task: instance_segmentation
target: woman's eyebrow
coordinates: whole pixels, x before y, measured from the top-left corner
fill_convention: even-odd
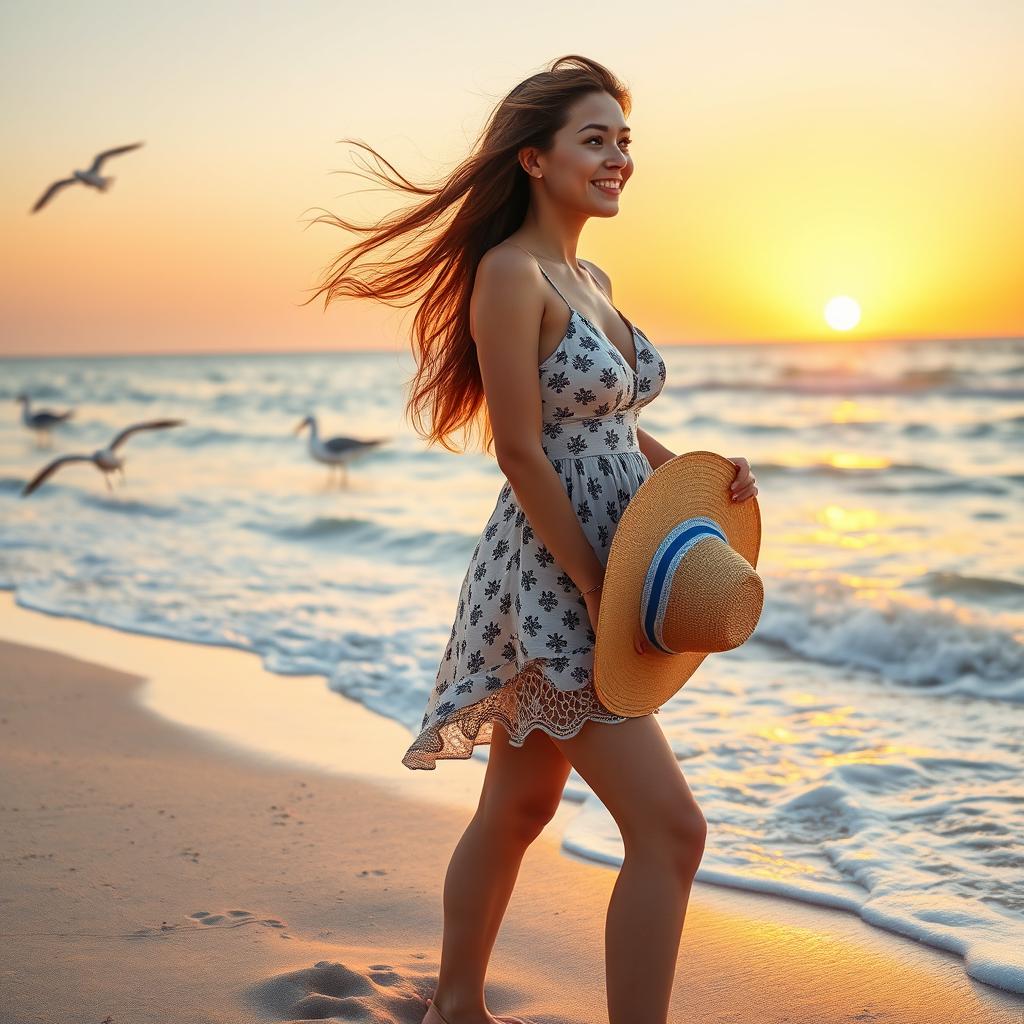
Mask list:
[[[578,130],[577,134],[585,130],[592,128],[604,131],[608,131],[610,130],[609,126],[594,123],[590,123]],[[629,126],[625,124],[619,131],[626,131],[630,130]]]

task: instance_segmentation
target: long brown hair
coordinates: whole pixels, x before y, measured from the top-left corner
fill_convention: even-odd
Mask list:
[[[356,139],[342,139],[372,153],[393,174],[370,169],[373,179],[425,199],[409,208],[391,213],[377,225],[359,226],[329,214],[314,220],[368,235],[334,259],[324,281],[307,302],[326,292],[324,307],[340,296],[372,297],[391,305],[412,305],[392,301],[422,292],[424,298],[414,318],[411,343],[417,366],[405,411],[418,435],[454,453],[449,437],[460,429],[483,425],[484,448],[490,453],[493,441],[476,351],[469,328],[470,298],[478,264],[485,252],[513,233],[522,224],[530,202],[529,178],[517,159],[523,146],[549,152],[556,132],[568,121],[568,108],[586,93],[605,91],[614,97],[628,117],[632,101],[628,89],[602,65],[583,56],[569,55],[554,60],[547,69],[520,82],[495,106],[473,151],[440,183],[420,185],[410,182],[370,146]],[[354,263],[369,252],[413,233],[428,239],[406,256],[390,255],[371,265],[377,275],[366,281],[348,275]],[[452,214],[445,225],[435,226],[446,214]],[[407,239],[396,250],[410,245]]]

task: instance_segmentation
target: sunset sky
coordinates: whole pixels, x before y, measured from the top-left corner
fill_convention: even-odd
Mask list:
[[[634,175],[617,217],[590,221],[578,249],[612,275],[617,306],[659,343],[900,337],[1000,337],[1024,335],[1024,8],[1018,0],[746,2],[550,4],[380,3],[14,3],[0,5],[3,162],[0,354],[402,348],[414,313],[357,300],[302,306],[326,266],[352,236],[311,220],[323,209],[363,223],[408,200],[372,192],[358,175],[345,135],[366,140],[412,179],[435,179],[466,156],[494,103],[517,82],[562,54],[581,53],[605,63],[631,87]],[[146,146],[106,164],[117,180],[106,194],[75,185],[34,216],[28,211],[50,182],[90,163],[96,151],[142,140]],[[836,295],[853,298],[862,311],[859,325],[842,332],[825,323],[824,305]]]

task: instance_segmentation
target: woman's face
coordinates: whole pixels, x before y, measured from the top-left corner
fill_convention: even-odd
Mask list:
[[[620,193],[633,171],[633,161],[629,154],[630,132],[618,102],[606,91],[586,94],[571,108],[567,124],[555,134],[552,149],[547,153],[535,153],[535,164],[530,167],[532,175],[542,174],[542,181],[553,198],[570,207],[594,216],[614,216],[618,211]],[[607,188],[594,183],[602,182]]]

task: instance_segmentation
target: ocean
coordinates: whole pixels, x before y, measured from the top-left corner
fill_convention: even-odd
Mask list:
[[[757,478],[764,535],[758,567],[767,593],[760,623],[745,646],[709,657],[658,717],[710,827],[698,880],[846,909],[869,923],[961,955],[972,978],[1024,993],[1024,340],[672,347],[654,340],[668,364],[665,390],[641,415],[641,425],[675,452],[703,449],[748,458]],[[323,674],[329,687],[416,731],[455,615],[459,583],[504,478],[491,456],[428,450],[403,419],[410,353],[349,352],[16,359],[0,360],[0,395],[9,410],[0,427],[0,586],[14,591],[19,605],[132,631],[254,651],[287,688],[289,674]],[[101,448],[126,424],[159,416],[183,417],[186,425],[129,438],[124,484],[84,462],[64,466],[27,499],[18,493],[33,473],[55,455]],[[621,863],[622,843],[613,820],[573,771],[564,796],[581,804],[563,836],[566,850],[609,864]],[[386,440],[351,464],[347,485],[332,484],[292,429],[309,412],[319,416],[321,432]],[[44,449],[21,424],[15,396],[24,389],[39,406],[77,410]],[[437,772],[458,772],[459,761],[438,761]]]

